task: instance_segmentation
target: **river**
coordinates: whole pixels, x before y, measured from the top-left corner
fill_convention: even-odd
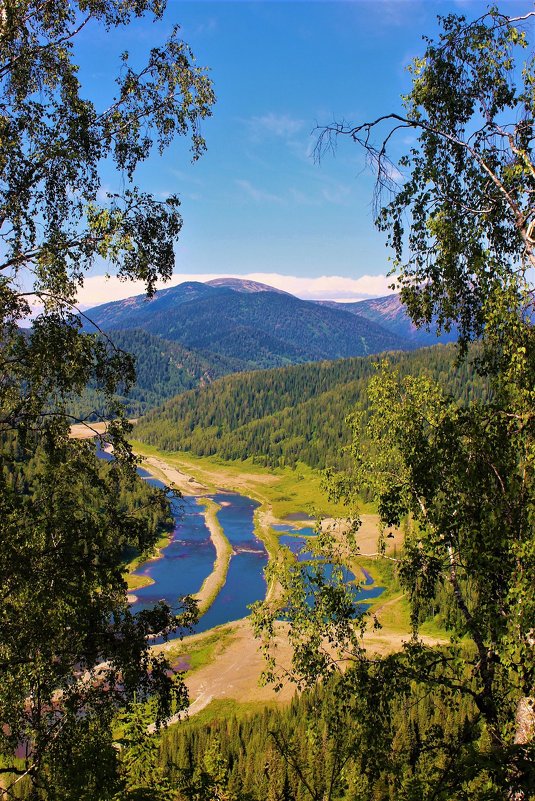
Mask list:
[[[134,590],[135,600],[132,604],[132,611],[137,612],[152,606],[161,599],[176,609],[180,596],[196,594],[213,569],[216,552],[205,518],[204,508],[196,496],[185,496],[180,499],[172,498],[171,505],[176,524],[169,544],[162,549],[159,556],[144,563],[135,571],[135,575],[148,577],[153,581],[148,585]],[[217,519],[232,548],[226,579],[213,602],[203,615],[195,628],[195,632],[204,632],[214,627],[248,616],[250,604],[264,599],[267,590],[263,572],[269,559],[265,546],[255,535],[254,512],[259,505],[256,501],[236,493],[219,492],[209,496],[218,506]],[[288,523],[272,526],[279,534],[279,543],[290,548],[300,562],[317,562],[317,556],[305,546],[316,533],[310,526],[300,528]],[[368,601],[380,595],[385,589],[375,585],[370,574],[362,569],[363,583],[354,591],[354,599],[364,601],[358,605],[361,611],[369,606]],[[154,487],[165,488],[164,484],[140,467],[138,473]],[[322,567],[323,578],[329,582],[333,572],[333,566],[325,562]],[[346,568],[343,573],[344,581],[353,582],[356,575]],[[98,455],[107,460],[113,457],[101,451]]]
[[[268,560],[268,555],[264,545],[254,534],[254,510],[259,504],[247,497],[234,493],[217,493],[209,496],[220,508],[217,513],[218,521],[232,548],[232,553],[225,583],[195,628],[196,633],[206,631],[216,626],[243,618],[249,614],[249,605],[265,597],[266,585],[263,573]],[[173,500],[172,504],[176,525],[169,545],[162,549],[160,557],[147,562],[135,571],[137,575],[150,577],[154,583],[134,591],[136,599],[131,609],[135,612],[153,605],[162,599],[172,606],[176,605],[179,596],[196,593],[212,570],[216,553],[205,520],[203,507],[195,496],[186,496],[178,501]],[[162,483],[150,478],[148,483],[162,487]]]

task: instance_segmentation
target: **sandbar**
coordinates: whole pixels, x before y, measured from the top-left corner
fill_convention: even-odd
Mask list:
[[[157,457],[146,457],[142,464],[157,478],[163,477],[172,488],[177,488],[184,495],[199,496],[199,505],[203,506],[206,525],[210,533],[210,537],[216,551],[216,555],[211,573],[207,576],[198,592],[193,595],[197,602],[200,615],[204,614],[214,601],[220,589],[224,586],[232,553],[232,548],[217,519],[217,512],[220,507],[217,503],[209,498],[202,497],[202,493],[207,493],[208,489],[187,474],[172,467]]]
[[[204,581],[202,587],[194,596],[197,601],[200,615],[206,612],[216,598],[219,591],[225,584],[229,564],[232,553],[232,548],[221,527],[217,518],[217,512],[220,507],[216,502],[208,498],[200,498],[198,503],[204,506],[204,515],[206,524],[216,551],[216,556],[212,571]]]

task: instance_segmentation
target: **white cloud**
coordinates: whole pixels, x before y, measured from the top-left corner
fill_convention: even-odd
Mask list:
[[[342,302],[348,302],[390,294],[389,284],[393,283],[392,279],[383,274],[375,276],[366,275],[356,278],[332,275],[327,275],[311,278],[305,277],[284,275],[276,273],[251,273],[245,276],[235,276],[262,282],[291,293],[303,299],[318,300],[336,300]]]
[[[194,28],[195,36],[199,36],[210,35],[218,31],[218,20],[214,17],[209,17],[204,21],[200,23]]]
[[[235,183],[247,196],[257,202],[264,202],[280,204],[284,204],[285,202],[283,198],[274,194],[260,189],[256,187],[247,180],[237,179]]]
[[[285,114],[278,114],[271,112],[264,115],[253,117],[247,121],[253,135],[257,137],[264,135],[271,135],[287,139],[292,137],[302,130],[305,124],[303,120],[293,118]]]
[[[158,284],[161,289],[177,285],[186,281],[198,281],[203,282],[222,277],[232,277],[258,281],[293,294],[302,299],[315,300],[335,300],[341,302],[350,302],[372,297],[378,297],[390,294],[389,286],[393,280],[384,274],[378,275],[365,275],[358,278],[326,275],[312,278],[264,272],[253,272],[246,274],[212,273],[195,274],[176,273],[168,284]],[[117,277],[92,276],[86,278],[79,295],[80,308],[85,309],[105,303],[130,297],[144,292],[143,282],[122,282]]]
[[[104,185],[97,190],[96,198],[98,202],[104,204],[109,203],[110,199],[110,195],[114,193],[108,185]]]

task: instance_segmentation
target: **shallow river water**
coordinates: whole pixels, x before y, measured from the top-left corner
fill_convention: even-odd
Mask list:
[[[135,613],[162,600],[176,608],[180,596],[195,594],[212,571],[216,554],[204,516],[204,507],[194,495],[170,501],[176,524],[169,544],[161,550],[160,556],[145,563],[136,570],[135,574],[152,578],[152,584],[132,591],[136,598],[131,607]],[[240,619],[249,614],[249,605],[264,598],[267,589],[263,573],[269,559],[264,544],[256,536],[254,530],[254,512],[259,503],[238,493],[220,492],[209,497],[218,504],[217,518],[233,550],[225,582],[214,601],[195,627],[195,632],[204,632],[216,626]],[[279,534],[279,542],[290,548],[300,561],[316,561],[314,554],[305,547],[315,533],[311,526],[299,528],[288,523],[272,526]],[[370,605],[364,601],[379,596],[385,589],[375,585],[370,574],[362,569],[363,584],[354,594],[355,600],[362,598],[361,609]],[[139,468],[138,473],[153,486],[164,488],[164,484],[150,475],[146,470]],[[328,582],[334,568],[326,562],[323,567],[323,576]],[[344,580],[351,582],[356,578],[347,568],[344,572]],[[110,459],[110,455],[100,451],[101,458]],[[302,514],[293,518],[303,520]]]
[[[218,520],[232,547],[232,554],[225,583],[211,606],[204,614],[195,628],[196,633],[205,631],[215,626],[239,619],[249,614],[249,605],[265,597],[266,585],[263,573],[268,557],[265,546],[254,534],[254,510],[259,504],[246,497],[233,493],[218,493],[209,497],[222,507],[217,512]],[[196,593],[201,587],[204,580],[212,571],[216,553],[205,520],[202,506],[195,497],[187,496],[179,501],[172,501],[176,525],[170,544],[162,549],[161,557],[147,562],[135,571],[136,575],[150,576],[154,583],[134,591],[137,601],[131,605],[134,612],[151,606],[161,599],[174,606],[179,596]],[[164,486],[153,479],[148,479],[152,485]]]

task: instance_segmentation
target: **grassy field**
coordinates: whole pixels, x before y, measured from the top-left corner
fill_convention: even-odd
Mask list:
[[[154,647],[155,652],[165,652],[166,657],[174,664],[182,662],[186,665],[189,674],[198,669],[210,664],[230,646],[234,638],[232,625],[216,628],[218,629],[189,637],[184,641],[174,640],[166,644]]]
[[[276,702],[257,701],[241,702],[231,699],[215,699],[206,707],[194,716],[190,721],[187,719],[173,725],[178,725],[183,729],[187,729],[189,725],[195,727],[208,725],[216,721],[227,720],[234,718],[241,721],[255,714],[263,712],[267,706],[278,707]]]
[[[147,561],[147,557],[137,554],[125,564],[125,569],[127,572],[126,577],[128,592],[149,585],[154,581],[148,576],[138,576],[133,573],[139,566]],[[167,532],[161,535],[154,548],[153,555],[149,558],[155,558],[159,555],[160,551],[168,545],[170,541],[171,533]]]

